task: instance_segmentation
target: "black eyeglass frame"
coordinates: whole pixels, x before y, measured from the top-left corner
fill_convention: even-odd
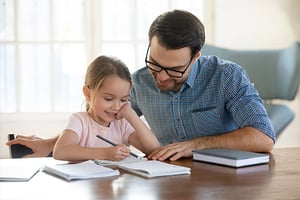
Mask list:
[[[147,49],[146,55],[145,57],[145,61],[147,68],[155,72],[161,72],[163,69],[168,75],[168,76],[176,78],[182,78],[184,74],[191,64],[192,60],[194,56],[192,55],[187,65],[185,65],[185,69],[182,71],[171,69],[167,67],[164,67],[156,63],[150,62],[152,61],[147,60],[148,54],[150,48],[150,44]],[[182,74],[177,76],[171,75],[169,74],[169,71],[174,72]],[[149,66],[148,64],[154,65],[160,68],[159,70],[154,69]]]

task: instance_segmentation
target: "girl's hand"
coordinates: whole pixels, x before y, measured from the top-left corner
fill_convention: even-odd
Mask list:
[[[106,157],[108,160],[119,161],[120,161],[126,158],[130,155],[130,151],[128,147],[126,145],[122,144],[119,145],[107,148],[106,149]]]
[[[125,104],[124,104],[117,114],[116,119],[118,120],[124,117],[126,118],[126,117],[128,113],[133,111],[131,107],[131,103],[129,101]]]

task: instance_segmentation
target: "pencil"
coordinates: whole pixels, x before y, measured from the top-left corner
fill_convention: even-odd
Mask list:
[[[97,134],[96,137],[108,143],[109,144],[113,145],[111,146],[116,146],[116,144],[109,140]],[[130,155],[135,156],[133,157],[139,158],[139,156],[131,152],[130,151]]]

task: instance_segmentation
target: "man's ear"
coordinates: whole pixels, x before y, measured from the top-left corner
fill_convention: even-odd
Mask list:
[[[201,50],[199,51],[194,55],[193,59],[193,63],[197,60],[198,60],[201,55],[202,51],[201,53]]]
[[[83,89],[83,93],[86,99],[86,100],[90,100],[90,91],[88,87],[86,86],[84,86]]]

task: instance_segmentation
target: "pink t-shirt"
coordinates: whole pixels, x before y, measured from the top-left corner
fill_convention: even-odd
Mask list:
[[[124,144],[128,145],[128,136],[134,132],[134,128],[130,125],[128,121],[124,119],[118,120],[111,122],[109,127],[105,127],[101,125],[96,122],[85,112],[79,112],[71,115],[69,121],[67,125],[66,130],[71,130],[75,132],[78,136],[78,144],[83,147],[108,147],[112,146],[96,137],[97,133],[98,134],[116,144]]]

